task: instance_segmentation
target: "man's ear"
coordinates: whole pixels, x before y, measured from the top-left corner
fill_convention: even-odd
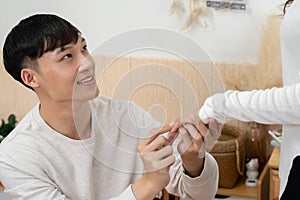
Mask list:
[[[21,78],[26,85],[32,88],[36,88],[39,87],[38,79],[37,78],[37,72],[32,69],[28,68],[25,68],[21,70]]]

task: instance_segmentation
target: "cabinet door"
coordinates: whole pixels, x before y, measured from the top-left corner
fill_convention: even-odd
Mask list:
[[[278,174],[278,170],[274,169],[270,169],[270,200],[279,200],[279,194],[280,180]]]

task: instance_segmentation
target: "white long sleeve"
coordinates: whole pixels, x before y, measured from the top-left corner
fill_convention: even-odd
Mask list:
[[[208,118],[215,118],[219,123],[224,123],[232,119],[237,119],[243,121],[254,121],[265,124],[275,124],[296,125],[300,125],[300,84],[294,84],[294,85],[281,88],[274,88],[263,90],[257,90],[241,92],[231,90],[224,93],[216,94],[208,98],[199,112],[200,118],[206,123],[208,122]]]

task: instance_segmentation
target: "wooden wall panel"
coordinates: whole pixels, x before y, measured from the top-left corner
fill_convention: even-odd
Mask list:
[[[184,60],[167,58],[131,57],[124,57],[112,61],[107,57],[96,56],[97,65],[100,66],[98,82],[101,95],[110,96],[117,99],[121,99],[132,100],[159,119],[163,122],[167,123],[182,115],[189,113],[200,107],[208,96],[217,91],[224,91],[224,85],[221,76],[218,72],[217,67],[211,63],[205,63],[197,62],[191,63]],[[217,76],[217,80],[213,79]],[[214,82],[221,82],[217,84]]]
[[[28,111],[29,111],[32,106],[36,104],[37,100],[35,93],[29,89],[26,88],[22,85],[14,80],[5,70],[3,65],[2,56],[2,52],[0,52],[0,107],[0,119],[5,119],[7,122],[7,117],[12,113],[16,114],[18,122]]]

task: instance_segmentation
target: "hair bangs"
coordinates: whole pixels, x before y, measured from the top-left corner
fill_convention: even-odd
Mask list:
[[[54,49],[62,47],[68,44],[74,43],[75,45],[77,42],[80,34],[81,34],[79,30],[72,26],[62,26],[66,24],[64,24],[60,26],[55,26],[56,30],[55,30],[49,34],[45,35],[44,40],[44,45],[43,50],[44,51],[39,53],[39,57],[40,57],[45,53],[49,51],[53,51]]]

